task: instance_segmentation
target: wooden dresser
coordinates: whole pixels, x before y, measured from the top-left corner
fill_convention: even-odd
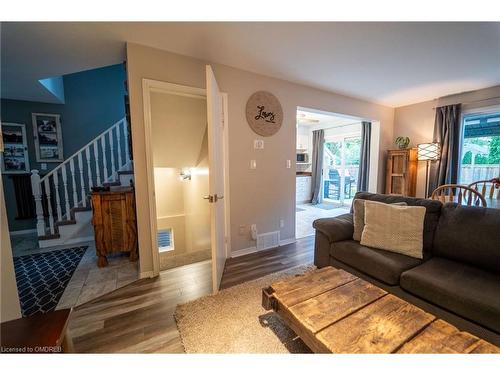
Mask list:
[[[385,193],[399,195],[415,197],[416,191],[417,161],[417,148],[412,148],[410,149],[388,150],[387,156],[386,175],[386,184]]]
[[[137,240],[137,229],[136,222],[134,190],[130,187],[124,187],[122,188],[117,188],[112,191],[94,192],[91,195],[93,214],[93,223],[95,235],[96,251],[98,258],[98,266],[103,267],[107,265],[107,255],[116,252],[130,252],[130,261],[136,261],[138,257]]]

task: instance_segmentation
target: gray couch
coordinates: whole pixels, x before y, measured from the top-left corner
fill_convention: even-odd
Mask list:
[[[312,224],[316,230],[314,263],[319,268],[331,265],[342,268],[357,275],[447,321],[461,329],[466,330],[500,346],[500,210],[496,209],[458,206],[452,203],[443,205],[438,201],[361,192],[354,197],[388,203],[405,202],[411,206],[422,206],[426,208],[423,239],[424,247],[424,259],[422,260],[382,250],[365,247],[352,239],[353,229],[352,213],[333,218],[319,219]]]

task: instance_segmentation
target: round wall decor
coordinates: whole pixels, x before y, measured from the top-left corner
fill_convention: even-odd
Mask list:
[[[249,125],[254,132],[262,136],[271,136],[278,132],[283,122],[283,113],[281,105],[278,99],[271,93],[264,91],[258,91],[251,95],[246,104],[246,118]]]

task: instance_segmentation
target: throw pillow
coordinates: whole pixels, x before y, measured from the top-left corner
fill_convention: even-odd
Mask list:
[[[354,228],[353,235],[353,239],[359,242],[361,240],[361,236],[365,225],[365,199],[357,199],[359,198],[353,200],[353,222]],[[391,203],[397,205],[405,206],[408,204],[405,202]]]
[[[365,201],[365,226],[362,234],[360,243],[365,246],[377,248],[421,259],[423,258],[423,233],[424,221],[426,209],[420,206],[400,206],[371,201]]]

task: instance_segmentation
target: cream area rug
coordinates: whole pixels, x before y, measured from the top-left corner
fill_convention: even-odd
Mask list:
[[[314,267],[309,265],[294,268],[266,276],[259,279],[241,284],[222,291],[216,295],[206,296],[191,302],[177,306],[175,317],[180,334],[186,353],[311,353],[307,347],[283,321],[273,311],[265,311],[261,305],[262,289],[277,281],[312,271]]]

